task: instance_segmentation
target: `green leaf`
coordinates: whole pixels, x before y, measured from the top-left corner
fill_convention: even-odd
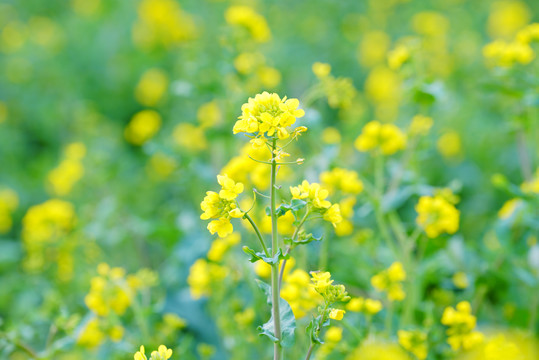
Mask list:
[[[321,329],[319,325],[320,321],[321,315],[312,318],[309,324],[306,329],[306,331],[310,338],[312,343],[315,344],[321,344],[325,343],[319,337]]]
[[[288,254],[286,255],[282,254],[282,252],[280,248],[273,257],[268,257],[262,252],[257,252],[247,246],[245,246],[241,249],[245,252],[252,257],[248,260],[253,263],[257,261],[261,260],[271,265],[276,264],[278,264],[281,260],[286,259],[287,259],[291,256]]]
[[[295,340],[295,336],[296,322],[294,315],[290,306],[287,301],[279,297],[279,306],[280,320],[281,334],[282,338],[280,342],[281,346],[286,347],[290,347],[294,344]],[[273,342],[277,342],[278,338],[275,336],[274,329],[274,320],[272,315],[268,322],[258,327],[259,332],[260,330],[260,335],[264,335],[269,337]],[[271,287],[269,290],[271,291]]]
[[[290,245],[298,245],[307,244],[314,241],[320,241],[322,240],[322,236],[318,236],[318,237],[315,236],[311,233],[307,234],[303,233],[300,233],[297,239],[288,238],[284,238],[283,240],[285,244]]]
[[[284,203],[279,206],[276,210],[276,215],[279,217],[284,215],[290,210],[295,211],[293,212],[298,211],[305,207],[307,204],[307,202],[303,200],[299,199],[292,199],[290,203],[291,204]],[[268,215],[272,213],[270,211]]]

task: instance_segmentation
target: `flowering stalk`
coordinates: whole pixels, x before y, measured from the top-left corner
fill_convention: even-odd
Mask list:
[[[279,276],[279,262],[272,264],[271,277],[272,299],[272,311],[274,322],[274,334],[278,341],[274,343],[274,360],[279,360],[281,357],[281,347],[280,343],[281,337],[279,304],[280,295]],[[276,138],[273,138],[271,146],[272,153],[271,164],[271,180],[270,184],[271,188],[270,197],[272,232],[272,256],[276,256],[275,255],[279,246],[278,242],[276,204],[276,178],[277,166],[275,153],[276,151]]]

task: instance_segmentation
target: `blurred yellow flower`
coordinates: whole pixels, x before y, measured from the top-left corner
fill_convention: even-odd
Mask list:
[[[339,144],[341,141],[341,135],[338,129],[333,127],[326,127],[322,132],[322,141],[326,144]]]
[[[399,345],[392,343],[388,343],[375,338],[371,338],[365,341],[362,341],[360,346],[351,352],[345,359],[348,360],[409,360],[409,356]]]
[[[264,17],[256,12],[254,9],[248,6],[236,5],[229,7],[226,11],[225,16],[226,22],[231,25],[241,26],[247,29],[254,40],[261,43],[269,41],[271,37],[271,32]]]
[[[191,295],[194,299],[198,299],[204,296],[211,296],[213,285],[218,283],[228,275],[228,271],[225,267],[209,262],[204,259],[197,259],[190,269],[187,280],[190,290]]]
[[[400,69],[403,64],[410,58],[410,52],[409,48],[402,44],[400,44],[388,53],[388,65],[391,70],[396,70]]]
[[[529,22],[531,14],[528,6],[523,1],[515,0],[504,0],[500,1],[496,1],[491,4],[491,9],[488,21],[488,33],[493,38],[508,38],[514,35],[517,31],[525,26]]]
[[[322,299],[320,295],[316,292],[314,288],[310,286],[310,278],[308,273],[300,269],[296,269],[285,278],[281,290],[281,297],[287,301],[290,305],[294,314],[297,319],[301,318],[305,316],[320,303]]]
[[[159,131],[162,122],[160,114],[153,110],[142,110],[134,115],[124,131],[124,136],[126,140],[135,145],[142,145],[150,139]]]
[[[94,15],[98,13],[101,9],[101,0],[71,0],[71,6],[74,12],[80,15],[89,17]]]
[[[452,276],[452,281],[455,286],[460,289],[464,289],[468,287],[469,285],[469,280],[467,274],[464,272],[457,272]]]
[[[375,275],[371,279],[371,283],[374,288],[379,291],[383,291],[387,292],[388,299],[391,301],[400,301],[404,299],[406,295],[403,289],[402,283],[406,278],[406,273],[401,262],[394,262],[389,268]]]
[[[167,47],[171,47],[196,37],[196,29],[195,24],[191,16],[182,10],[179,3],[173,0],[143,0],[139,3],[138,10],[138,18],[133,27],[132,34],[134,43],[139,47],[145,49],[158,45]]]
[[[418,330],[412,331],[398,330],[398,336],[399,344],[405,349],[417,357],[417,359],[422,360],[426,359],[428,352],[427,334]]]
[[[17,208],[19,203],[19,199],[17,194],[13,189],[4,188],[0,190],[0,234],[7,233],[11,228],[13,223],[12,214]]]
[[[415,208],[418,214],[416,220],[417,224],[422,227],[429,238],[435,238],[444,233],[453,234],[458,230],[459,224],[460,212],[455,207],[455,206],[440,195],[433,196],[424,196],[420,197],[419,201]]]
[[[448,19],[440,13],[432,11],[426,11],[415,14],[412,20],[412,25],[415,32],[422,35],[433,36],[433,37],[443,35],[447,33],[450,25]]]
[[[165,154],[161,152],[157,152],[150,157],[146,170],[149,176],[155,179],[160,180],[164,180],[168,178],[177,168],[177,164],[176,160],[172,157]]]
[[[144,72],[136,86],[135,91],[135,98],[142,105],[151,107],[157,105],[162,100],[168,89],[169,81],[167,74],[163,70],[156,68],[152,68]]]
[[[198,108],[197,113],[197,119],[202,129],[210,128],[216,125],[221,121],[222,115],[221,110],[217,102],[218,101],[213,100],[202,105]]]
[[[74,185],[81,179],[84,174],[84,168],[82,161],[86,153],[86,146],[82,143],[78,142],[67,145],[64,151],[65,157],[57,167],[49,172],[47,176],[48,185],[49,185],[54,195],[62,196],[70,193]]]
[[[377,121],[371,121],[364,126],[361,133],[356,140],[354,144],[356,149],[359,151],[364,152],[376,150],[385,155],[391,155],[405,148],[406,144],[406,137],[402,131],[396,126],[392,124],[382,124]]]
[[[466,301],[462,301],[457,304],[456,308],[448,307],[445,309],[441,320],[442,324],[448,326],[449,328],[446,332],[448,336],[447,341],[453,350],[458,350],[461,348],[468,350],[481,343],[484,337],[482,333],[474,330],[476,323],[476,317],[471,314],[471,307],[470,303]]]
[[[424,135],[428,134],[429,131],[433,124],[433,119],[430,117],[423,115],[418,114],[420,115],[415,115],[412,119],[412,121],[409,127],[409,134],[413,136],[418,135],[424,136]]]
[[[357,51],[357,56],[360,64],[365,67],[370,68],[381,64],[385,61],[387,53],[389,49],[391,41],[389,35],[382,31],[371,31],[364,34],[359,44]]]
[[[331,70],[331,65],[326,63],[316,62],[312,65],[312,70],[315,75],[320,79],[327,77],[330,74]]]
[[[443,156],[447,158],[454,158],[459,156],[462,152],[462,148],[460,135],[454,131],[449,131],[445,133],[438,139],[437,146],[438,149]]]

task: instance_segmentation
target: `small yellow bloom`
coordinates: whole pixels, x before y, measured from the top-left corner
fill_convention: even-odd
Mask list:
[[[418,214],[416,221],[418,225],[422,227],[429,238],[435,238],[444,233],[454,234],[459,229],[459,224],[460,212],[456,209],[454,205],[441,196],[439,195],[433,197],[429,196],[422,196],[415,208]]]
[[[362,132],[356,140],[354,144],[358,151],[365,152],[376,150],[385,155],[391,155],[405,148],[406,142],[406,137],[402,131],[396,126],[392,124],[382,124],[377,121],[371,121],[364,126]]]
[[[337,343],[341,341],[342,339],[343,329],[335,326],[330,326],[326,332],[324,339],[328,342],[333,343]]]
[[[312,65],[312,70],[315,75],[319,78],[324,78],[328,76],[330,74],[331,70],[331,65],[326,63],[316,62]]]
[[[331,309],[330,311],[329,318],[335,320],[342,320],[344,315],[345,311],[340,309]]]
[[[162,120],[158,112],[151,110],[142,110],[134,115],[124,131],[124,135],[127,141],[135,145],[142,145],[154,136],[160,129]]]
[[[428,352],[427,334],[423,332],[419,331],[411,331],[399,330],[398,333],[399,344],[405,349],[410,352],[418,358],[416,359],[423,360],[427,358]]]
[[[371,279],[371,283],[373,287],[379,291],[383,291],[387,292],[388,299],[391,301],[400,301],[404,299],[406,295],[404,291],[402,286],[402,282],[406,279],[406,273],[401,262],[395,262],[387,269],[375,275]]]
[[[452,276],[452,281],[455,286],[460,289],[464,289],[468,287],[469,285],[469,281],[467,276],[465,272],[457,272]]]
[[[364,310],[367,314],[372,315],[374,315],[381,311],[383,307],[382,302],[378,300],[368,298],[368,299],[365,300],[364,305]]]
[[[135,99],[141,104],[145,106],[155,106],[162,100],[167,90],[169,81],[167,74],[162,70],[157,68],[153,68],[148,70],[143,74],[136,87],[135,92]]]

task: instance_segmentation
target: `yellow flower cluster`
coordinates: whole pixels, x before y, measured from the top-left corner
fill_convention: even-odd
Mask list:
[[[173,352],[170,348],[169,350],[165,345],[160,345],[157,351],[152,352],[149,360],[167,360],[171,358]],[[134,354],[134,360],[148,360],[148,359],[145,354],[145,349],[143,345],[141,345],[139,351]]]
[[[208,191],[204,199],[201,204],[201,208],[204,212],[200,218],[204,220],[213,219],[217,219],[210,222],[207,227],[211,234],[217,233],[219,237],[225,237],[233,232],[233,227],[230,221],[231,218],[240,218],[245,215],[238,207],[236,199],[239,194],[243,192],[244,188],[243,183],[236,183],[226,175],[217,175],[218,182],[222,188],[219,193]]]
[[[256,12],[254,9],[248,6],[231,6],[226,10],[225,19],[228,24],[243,27],[247,29],[254,40],[258,42],[267,42],[271,37],[271,32],[264,17]]]
[[[123,337],[124,333],[124,329],[121,325],[115,324],[110,324],[107,320],[95,317],[88,321],[77,339],[77,344],[90,348],[94,348],[100,345],[108,338],[115,342],[120,341]]]
[[[338,205],[339,205],[342,221],[336,224],[335,231],[336,235],[340,236],[344,236],[351,235],[354,231],[354,225],[351,220],[353,216],[354,212],[353,208],[356,203],[356,198],[352,195],[341,200]]]
[[[533,23],[520,30],[516,35],[513,41],[509,42],[502,40],[496,40],[486,45],[483,49],[483,56],[493,65],[505,67],[510,67],[517,63],[525,65],[530,63],[535,57],[534,51],[530,45],[533,42],[539,41],[539,23]]]
[[[211,295],[213,284],[222,280],[228,275],[228,270],[224,267],[214,263],[209,262],[204,259],[197,259],[190,269],[187,280],[190,290],[191,295],[194,299],[198,299],[202,297]]]
[[[139,112],[134,115],[124,130],[124,136],[127,141],[135,145],[140,146],[142,145],[152,138],[159,130],[161,126],[162,120],[160,115],[157,111],[147,109]]]
[[[195,24],[191,16],[183,11],[178,2],[171,0],[142,0],[138,7],[138,18],[133,27],[132,32],[133,41],[139,47],[145,49],[155,46],[160,45],[167,47],[172,47],[180,43],[193,38],[196,34],[196,29]]]
[[[49,184],[54,195],[62,196],[70,193],[73,187],[82,177],[84,173],[84,169],[82,161],[86,154],[86,148],[84,144],[78,142],[69,144],[64,150],[64,158],[58,166],[47,174],[48,185]]]
[[[453,204],[440,195],[434,196],[422,196],[415,208],[418,214],[416,221],[424,230],[428,237],[435,238],[444,233],[454,234],[458,230],[460,213]]]
[[[327,330],[324,336],[324,342],[317,351],[315,359],[320,360],[327,358],[336,347],[338,343],[342,340],[343,334],[343,329],[335,326],[330,326]]]
[[[75,209],[71,203],[57,199],[50,199],[43,203],[30,207],[23,218],[22,223],[23,227],[22,232],[22,239],[27,252],[24,265],[27,270],[34,271],[41,269],[45,263],[45,248],[57,242],[69,233],[73,229],[76,219]],[[54,255],[56,250],[50,250]]]
[[[388,65],[390,69],[395,70],[400,69],[403,64],[410,58],[410,49],[406,46],[402,44],[399,44],[392,50],[388,54]]]
[[[374,116],[377,118],[384,121],[393,121],[397,118],[399,105],[402,94],[401,86],[402,80],[398,73],[384,66],[377,66],[370,71],[365,82],[365,93],[368,99],[371,101],[375,108]],[[385,53],[383,53],[381,58],[385,58]]]
[[[160,102],[166,93],[169,83],[168,75],[163,70],[156,68],[151,68],[144,72],[135,88],[135,99],[141,104],[145,106],[155,106]]]
[[[334,280],[331,280],[331,274],[328,272],[311,272],[312,282],[312,286],[316,292],[322,296],[327,307],[336,302],[348,301],[350,299],[344,285],[333,285]],[[329,308],[329,319],[342,320],[345,311],[340,309],[333,308]]]
[[[242,106],[242,114],[234,126],[233,131],[234,135],[241,132],[255,134],[256,139],[251,140],[255,144],[259,144],[264,136],[271,137],[277,136],[280,139],[285,139],[290,137],[290,133],[286,128],[294,124],[297,118],[304,116],[304,111],[298,108],[300,102],[296,99],[281,99],[278,94],[274,93],[263,92],[262,94],[258,94],[253,98],[249,98],[247,103]]]
[[[245,81],[247,89],[251,92],[257,92],[262,88],[275,88],[281,81],[282,77],[279,70],[266,64],[266,59],[263,54],[256,52],[241,52],[234,60],[234,66],[239,74],[246,75],[247,77]]]
[[[356,195],[362,192],[364,187],[363,182],[359,178],[359,174],[355,171],[337,167],[329,171],[323,172],[320,176],[321,183],[323,187],[327,189],[332,193],[339,191],[346,194],[351,194]]]
[[[108,316],[111,312],[122,316],[131,303],[131,299],[133,295],[131,289],[127,286],[126,279],[126,273],[124,269],[119,267],[110,268],[110,266],[104,263],[98,264],[98,276],[93,277],[91,280],[90,292],[85,296],[85,303],[96,315],[104,317]]]
[[[311,184],[306,180],[304,180],[301,185],[294,187],[290,187],[291,194],[293,199],[299,199],[307,201],[313,210],[319,212],[323,215],[323,219],[331,223],[335,226],[342,221],[339,204],[331,204],[331,202],[325,199],[329,196],[329,191],[316,182]]]
[[[337,78],[331,75],[331,68],[330,64],[315,62],[312,67],[312,71],[320,81],[320,87],[323,94],[327,97],[328,103],[331,108],[338,108],[345,109],[349,108],[353,101],[356,97],[358,92],[350,78],[338,77]]]
[[[394,262],[389,268],[372,277],[371,282],[372,286],[379,291],[383,291],[387,292],[388,299],[391,301],[400,301],[404,299],[406,295],[403,289],[402,283],[406,278],[406,273],[401,262]]]
[[[398,340],[400,345],[406,350],[413,354],[417,359],[422,360],[426,359],[428,354],[428,350],[427,333],[418,330],[410,331],[402,330],[398,330]]]
[[[406,137],[402,131],[396,126],[392,124],[383,124],[377,121],[371,121],[364,126],[362,132],[356,140],[354,144],[357,150],[363,152],[374,151],[378,151],[385,155],[391,155],[405,148],[406,144]]]
[[[409,356],[401,347],[394,343],[388,343],[375,338],[371,338],[366,341],[362,341],[359,346],[346,357],[345,360],[410,360]]]
[[[10,189],[5,188],[0,190],[0,234],[6,233],[11,229],[13,222],[12,218],[12,214],[18,206],[19,200],[16,192]]]
[[[310,284],[310,278],[308,273],[301,269],[296,269],[289,274],[285,274],[283,281],[283,285],[281,289],[281,297],[288,302],[294,314],[297,319],[302,318],[305,316],[321,302],[321,297]]]
[[[462,348],[468,350],[483,342],[484,335],[478,331],[474,331],[476,324],[476,317],[471,312],[471,307],[470,303],[466,301],[462,301],[457,304],[456,309],[448,306],[444,311],[441,321],[443,325],[450,326],[447,331],[448,339],[447,341],[453,350],[458,350]]]
[[[411,136],[426,135],[429,131],[433,124],[433,119],[430,117],[423,115],[417,115],[412,118],[412,121],[409,127],[408,131]]]
[[[353,312],[362,312],[368,315],[375,315],[383,309],[383,306],[381,301],[375,299],[358,297],[355,297],[350,299],[350,300],[346,305],[346,310]]]
[[[260,160],[267,160],[271,158],[271,151],[266,147],[254,147],[247,143],[241,150],[239,155],[232,158],[220,172],[228,175],[237,181],[244,183],[246,187],[254,187],[260,190],[266,190],[270,185],[270,167],[263,163],[255,162],[248,157],[250,157]],[[291,173],[288,167],[281,167],[277,174],[277,180],[283,180]]]
[[[239,244],[241,240],[241,236],[240,233],[235,232],[223,238],[216,238],[212,243],[207,255],[208,260],[215,262],[220,262],[223,258],[225,254],[229,249],[235,245]]]

